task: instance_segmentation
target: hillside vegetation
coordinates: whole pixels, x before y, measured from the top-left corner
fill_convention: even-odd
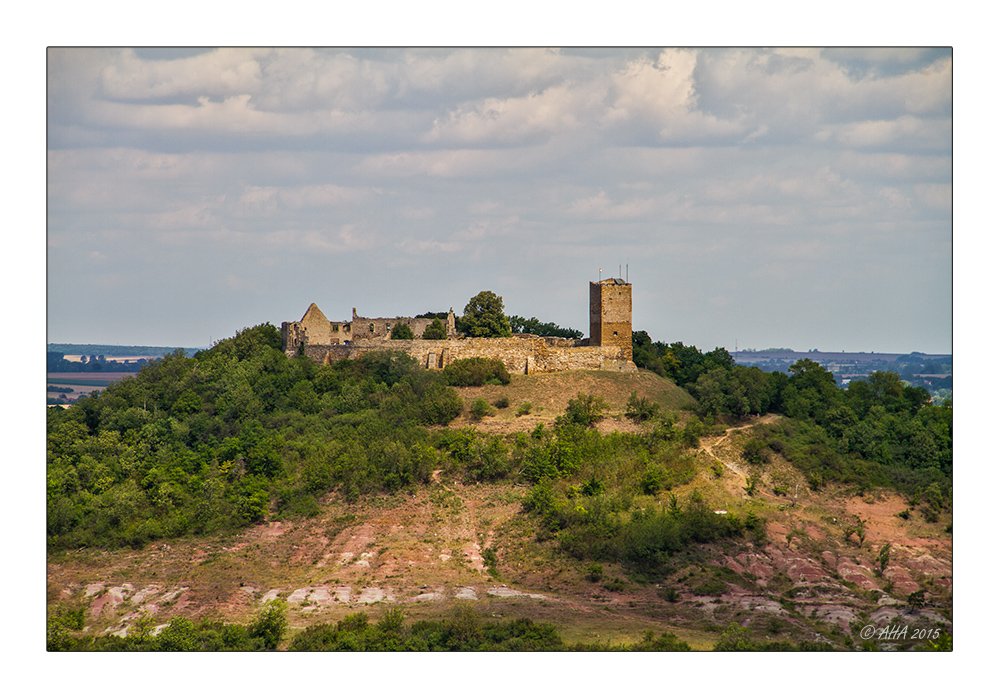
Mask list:
[[[443,372],[427,372],[404,354],[377,353],[327,366],[284,357],[276,329],[264,324],[188,358],[177,353],[49,418],[48,508],[50,647],[121,648],[101,633],[120,632],[138,648],[162,649],[154,631],[189,619],[165,638],[185,637],[184,648],[380,648],[494,648],[562,648],[619,645],[644,649],[751,645],[790,649],[821,637],[837,648],[862,647],[850,628],[883,607],[870,590],[935,600],[934,623],[950,628],[950,463],[909,461],[911,450],[880,453],[888,468],[831,437],[828,415],[743,420],[712,397],[739,395],[726,366],[704,367],[682,387],[655,373],[572,372],[531,376],[490,375],[488,386],[450,387]],[[897,400],[891,380],[857,424],[903,425],[925,419],[924,407]],[[249,629],[270,599],[287,603],[280,645]],[[796,374],[768,398],[767,408],[819,404]],[[744,609],[771,610],[753,621],[754,640],[743,636]],[[875,472],[908,496],[876,492]],[[382,621],[370,625],[355,612],[383,607]],[[514,614],[532,622],[505,626],[486,619]],[[403,625],[397,606],[417,625]],[[718,369],[716,384],[700,379]]]

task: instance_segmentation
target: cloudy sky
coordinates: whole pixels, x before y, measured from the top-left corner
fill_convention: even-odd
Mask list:
[[[313,301],[334,321],[351,315],[392,316],[464,308],[470,297],[487,288],[502,296],[507,312],[588,331],[588,281],[627,272],[633,287],[633,326],[660,340],[700,347],[952,352],[952,53],[950,49],[163,49],[49,48],[47,52],[47,341],[205,346],[248,325],[299,319]]]

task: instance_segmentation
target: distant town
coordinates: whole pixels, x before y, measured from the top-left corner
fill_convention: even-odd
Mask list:
[[[952,354],[928,354],[917,352],[906,354],[893,353],[829,352],[815,350],[800,352],[785,348],[773,348],[764,350],[742,350],[732,353],[734,360],[742,365],[759,367],[763,371],[778,371],[787,372],[790,366],[801,359],[812,360],[834,375],[839,386],[846,387],[852,380],[866,377],[874,371],[889,371],[898,374],[902,380],[912,385],[922,386],[928,390],[937,402],[950,397],[952,389]]]

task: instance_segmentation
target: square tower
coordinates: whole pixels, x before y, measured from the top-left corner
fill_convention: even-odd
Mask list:
[[[618,346],[623,357],[632,362],[632,304],[631,285],[623,280],[611,278],[596,282],[590,282],[590,332],[589,345],[594,346]]]

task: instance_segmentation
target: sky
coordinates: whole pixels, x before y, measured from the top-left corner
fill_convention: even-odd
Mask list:
[[[589,281],[626,274],[633,287],[633,329],[701,348],[951,353],[953,297],[952,48],[699,48],[210,49],[48,48],[46,52],[47,342],[203,347],[253,324],[299,320],[313,301],[334,321],[360,316],[410,316],[429,311],[462,310],[472,296],[489,289],[503,298],[506,312],[588,332]]]

